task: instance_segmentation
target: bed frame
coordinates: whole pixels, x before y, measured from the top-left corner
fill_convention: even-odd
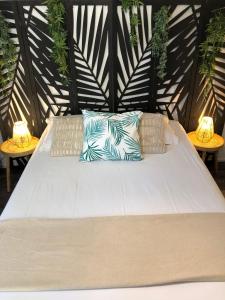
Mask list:
[[[133,52],[129,40],[129,30],[126,17],[121,8],[121,2],[116,0],[65,0],[66,14],[66,28],[68,32],[69,64],[71,82],[68,87],[62,84],[57,68],[50,55],[52,42],[49,38],[46,17],[46,6],[40,0],[9,0],[0,2],[0,10],[7,19],[12,30],[11,34],[18,46],[18,57],[15,75],[11,85],[0,96],[0,129],[4,139],[11,136],[13,123],[23,117],[27,120],[33,134],[40,136],[46,125],[46,120],[50,115],[77,114],[84,108],[102,111],[120,112],[137,109],[150,112],[159,112],[168,115],[170,119],[178,119],[186,129],[190,130],[196,127],[198,119],[202,112],[214,116],[216,131],[221,132],[223,128],[225,116],[225,52],[221,52],[217,62],[217,69],[209,99],[203,99],[203,82],[198,72],[199,62],[199,43],[205,39],[205,27],[209,20],[212,10],[223,6],[225,0],[144,0],[145,5],[141,13],[143,27],[139,25],[139,32],[140,48],[135,47]],[[156,62],[150,53],[152,16],[163,5],[170,5],[170,22],[167,71],[166,78],[161,82],[157,77]],[[83,76],[85,72],[89,74],[91,83],[85,81]],[[98,64],[90,63],[91,52],[94,45],[93,60]],[[98,32],[103,32],[102,36],[95,34],[93,28],[98,28]],[[92,11],[92,24],[88,27],[88,20]],[[142,71],[141,79],[134,76]],[[87,35],[89,39],[86,48],[85,39]],[[145,46],[143,40],[147,41]]]

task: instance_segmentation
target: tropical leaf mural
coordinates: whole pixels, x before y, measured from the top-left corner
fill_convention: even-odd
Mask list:
[[[158,81],[157,90],[156,110],[169,116],[169,118],[179,120],[185,127],[188,116],[187,106],[188,102],[192,96],[192,92],[194,83],[192,80],[194,78],[197,66],[200,25],[201,7],[200,5],[171,5],[170,8],[169,33],[168,53],[167,74],[163,82]]]
[[[150,74],[151,52],[150,48],[151,44],[152,31],[151,26],[151,14],[152,8],[149,4],[145,6],[141,6],[136,13],[137,13],[141,22],[136,30],[138,41],[137,46],[133,46],[130,41],[130,22],[129,11],[124,12],[121,6],[118,6],[117,11],[117,20],[118,24],[117,29],[118,30],[117,35],[117,62],[118,66],[117,81],[117,101],[118,111],[122,111],[138,109],[146,111],[149,110],[150,92],[151,94],[150,83],[151,76]]]
[[[109,69],[108,60],[109,56],[108,37],[108,7],[105,5],[73,5],[74,20],[73,29],[74,47],[76,78],[76,85],[78,97],[78,101],[80,109],[85,108],[108,111],[109,109]]]
[[[225,81],[225,25],[224,2],[222,8],[220,1],[217,1],[215,6],[208,11],[208,18],[209,20],[205,27],[206,34],[200,45],[200,57],[197,76],[196,75],[195,92],[191,113],[190,123],[189,126],[193,129],[197,128],[198,122],[204,115],[213,117],[214,123],[215,131],[221,134],[225,120],[225,87],[224,89]]]
[[[196,84],[197,89],[198,93],[196,93],[196,98],[194,98],[194,102],[191,113],[190,125],[192,129],[196,128],[198,119],[202,116],[205,115],[214,117],[214,125],[217,132],[221,133],[224,125],[225,119],[225,48],[222,48],[219,55],[216,59],[215,72],[212,82],[212,86],[208,92],[208,93],[204,92],[207,90],[205,78],[199,75]]]
[[[5,16],[10,28],[10,34],[17,47],[18,57],[15,66],[15,74],[12,81],[0,96],[0,129],[3,135],[4,139],[11,135],[13,124],[16,120],[26,119],[32,133],[40,135],[46,125],[46,120],[49,116],[79,113],[84,108],[92,110],[107,112],[140,110],[145,111],[158,112],[168,115],[170,119],[178,119],[187,130],[194,129],[198,119],[202,113],[213,115],[216,122],[216,130],[221,131],[224,123],[225,99],[224,91],[225,71],[225,50],[222,50],[216,61],[216,70],[212,87],[207,97],[203,97],[204,81],[198,74],[199,44],[204,38],[204,28],[209,20],[208,11],[225,5],[223,0],[217,0],[184,2],[177,0],[176,4],[162,0],[158,1],[146,0],[144,5],[134,9],[141,22],[136,28],[138,42],[136,46],[130,44],[130,21],[129,12],[124,12],[121,7],[121,2],[112,0],[102,1],[73,0],[63,1],[66,11],[65,28],[68,34],[67,44],[69,53],[68,63],[71,82],[67,86],[62,83],[56,65],[51,58],[53,43],[48,31],[47,10],[44,0],[8,1],[2,0],[0,9]],[[170,12],[167,74],[163,82],[156,78],[156,61],[152,58],[151,47],[153,15],[164,4],[169,5]],[[126,132],[126,126],[135,124],[135,118],[130,118],[123,126]],[[91,156],[96,149],[89,150]]]
[[[36,100],[39,106],[41,122],[43,128],[45,125],[46,118],[53,115],[61,115],[70,113],[72,105],[69,99],[69,87],[62,84],[60,74],[58,73],[57,66],[53,61],[51,56],[53,43],[49,35],[47,19],[47,7],[44,5],[27,5],[23,7],[23,11],[27,35],[26,34],[27,42],[29,47],[31,63],[32,63],[32,70],[37,96]]]
[[[36,124],[34,116],[32,113],[33,110],[29,95],[26,77],[27,76],[26,71],[24,67],[24,55],[22,54],[21,47],[19,44],[19,40],[17,26],[15,18],[16,13],[13,6],[7,5],[2,4],[1,8],[1,12],[4,17],[6,22],[8,22],[8,26],[10,30],[10,35],[13,42],[16,46],[17,50],[17,59],[14,68],[14,76],[12,80],[4,89],[0,91],[0,118],[1,132],[4,139],[12,136],[12,130],[14,122],[21,120],[27,120],[29,128],[34,134]]]

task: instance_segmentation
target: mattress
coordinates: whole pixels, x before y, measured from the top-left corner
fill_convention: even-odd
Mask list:
[[[179,213],[216,212],[225,212],[225,201],[219,189],[194,148],[188,140],[184,130],[178,122],[173,121],[169,122],[178,137],[178,144],[168,146],[166,154],[145,155],[143,160],[139,162],[104,162],[80,163],[78,157],[50,157],[49,154],[52,130],[50,124],[47,128],[42,137],[38,147],[28,164],[5,209],[1,215],[1,219],[20,218],[76,218],[100,216]],[[0,293],[0,299],[29,299],[52,300],[63,299],[67,300],[74,299],[78,300],[117,299],[152,299],[156,300],[173,299],[215,299],[215,293],[218,300],[225,298],[225,283],[192,283],[153,287],[125,289],[46,292],[24,293]]]

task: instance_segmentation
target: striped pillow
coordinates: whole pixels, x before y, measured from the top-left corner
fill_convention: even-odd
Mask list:
[[[79,156],[81,152],[83,143],[83,120],[82,115],[75,115],[73,116],[67,116],[57,117],[53,118],[53,134],[52,143],[50,151],[50,156]]]
[[[165,140],[164,135],[165,137],[165,116],[158,114],[148,113],[144,113],[140,122],[139,133],[142,152],[146,154],[156,154],[165,153],[166,151]]]
[[[53,134],[52,143],[50,151],[50,156],[79,156],[82,150],[83,146],[83,119],[82,115],[76,115],[72,116],[53,117]],[[159,114],[147,113],[143,113],[139,126],[139,134],[142,153],[147,154],[160,153],[164,153],[166,150],[164,138],[165,125],[165,116]]]

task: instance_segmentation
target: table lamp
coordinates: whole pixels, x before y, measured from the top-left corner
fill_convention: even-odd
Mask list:
[[[196,135],[198,140],[203,143],[208,143],[212,138],[214,134],[214,127],[213,120],[211,117],[205,116],[200,120],[198,127],[196,131]]]
[[[13,132],[13,141],[17,147],[22,148],[29,146],[31,141],[31,135],[29,131],[27,126],[27,122],[25,121],[18,121],[14,123]]]

